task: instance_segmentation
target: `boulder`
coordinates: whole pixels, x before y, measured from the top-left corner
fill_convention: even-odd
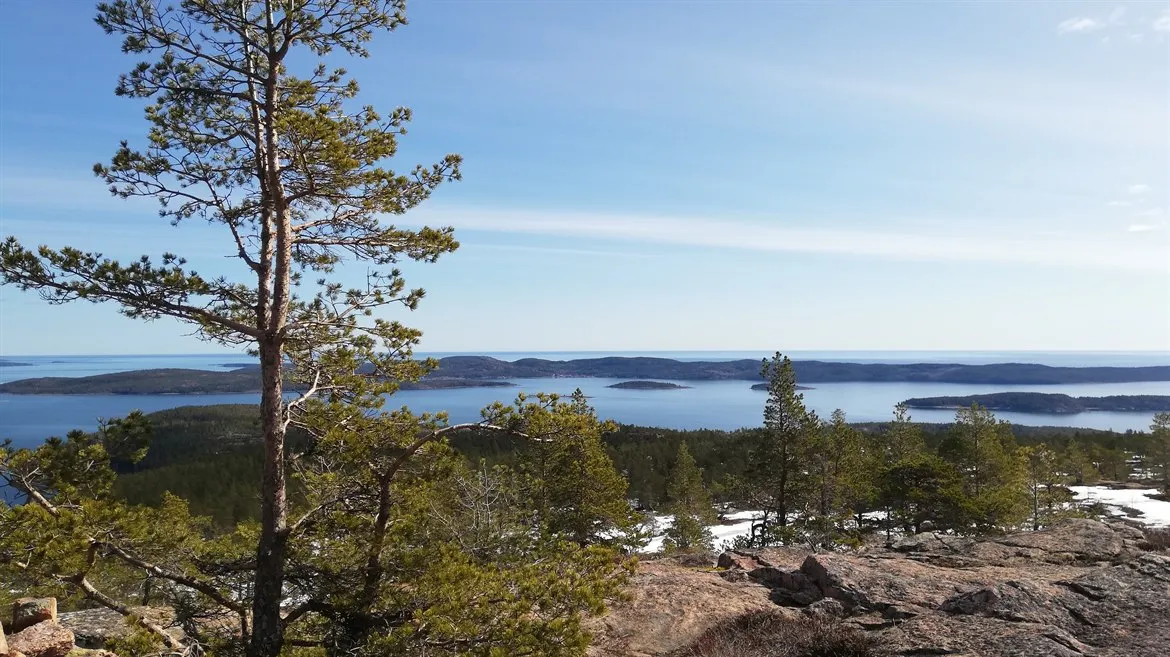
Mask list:
[[[12,620],[10,631],[15,633],[42,621],[57,621],[57,602],[55,598],[20,598],[12,603]]]
[[[16,651],[28,657],[65,657],[74,647],[74,636],[71,631],[61,626],[55,621],[43,621],[13,634],[8,638],[9,652]]]

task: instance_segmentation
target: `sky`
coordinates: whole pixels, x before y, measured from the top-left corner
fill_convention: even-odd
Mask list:
[[[453,225],[462,248],[434,264],[404,266],[409,284],[428,290],[418,311],[387,310],[386,316],[423,329],[422,351],[661,350],[1170,350],[1170,2],[780,2],[419,0],[409,4],[410,25],[374,40],[369,60],[344,62],[363,87],[359,100],[383,109],[409,105],[415,118],[391,166],[405,170],[455,152],[465,158],[464,181],[445,186],[399,225]],[[117,75],[135,64],[93,23],[91,2],[0,1],[0,235],[15,235],[27,244],[71,245],[121,258],[175,251],[203,270],[214,270],[230,252],[223,229],[201,223],[170,227],[149,200],[113,200],[90,172],[94,162],[109,160],[121,139],[143,144],[142,102],[113,96]],[[123,318],[112,306],[48,306],[34,294],[0,287],[0,354],[221,352],[170,320],[147,323]]]

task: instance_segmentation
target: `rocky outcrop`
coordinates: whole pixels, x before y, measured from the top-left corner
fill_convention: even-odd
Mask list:
[[[798,562],[791,550],[726,553],[718,561],[725,569],[708,572],[691,570],[684,576],[666,562],[654,564],[654,586],[668,595],[639,597],[638,618],[688,618],[676,631],[667,625],[652,632],[658,638],[668,634],[683,642],[696,628],[715,626],[738,612],[723,607],[719,599],[695,595],[713,581],[736,586],[728,597],[737,600],[759,600],[752,587],[764,591],[771,604],[789,614],[835,617],[878,638],[895,654],[907,656],[1011,657],[1041,655],[1064,657],[1164,657],[1170,644],[1170,554],[1143,551],[1142,532],[1128,525],[1077,519],[1041,531],[977,540],[932,533],[904,538],[892,548],[860,553],[805,553]],[[676,649],[676,642],[645,642],[637,630],[624,638],[628,646],[640,646],[640,651],[594,653],[598,655],[657,655]],[[627,608],[617,605],[606,621],[610,625],[638,629]],[[647,581],[635,578],[634,596]]]
[[[686,566],[671,558],[641,563],[628,591],[628,599],[615,603],[607,616],[590,620],[594,639],[588,654],[592,657],[649,657],[666,653],[688,645],[714,626],[747,614],[777,608],[770,600],[768,589],[746,579],[739,581],[727,581],[718,576],[712,562],[703,567]]]

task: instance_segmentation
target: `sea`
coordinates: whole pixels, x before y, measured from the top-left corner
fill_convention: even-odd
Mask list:
[[[480,409],[495,401],[510,401],[519,393],[551,392],[567,394],[581,388],[601,416],[624,423],[682,429],[734,429],[760,425],[766,392],[751,390],[749,381],[686,381],[687,389],[646,391],[607,388],[621,379],[589,378],[514,379],[515,387],[400,391],[388,402],[391,407],[407,406],[417,412],[447,411],[453,422],[478,420]],[[0,439],[11,438],[17,446],[28,446],[75,429],[92,430],[102,418],[118,417],[136,409],[149,412],[182,406],[258,402],[257,394],[157,395],[0,395]],[[1135,395],[1139,394],[1170,395],[1170,381],[1105,384],[1031,385],[990,385],[930,383],[817,383],[803,393],[806,405],[824,417],[840,407],[852,422],[887,421],[895,404],[910,397],[947,396],[1012,391],[1063,393],[1075,396]],[[1170,365],[1170,352],[796,351],[786,353],[794,359],[873,363],[937,363],[982,364],[1014,362],[1076,367]],[[75,377],[142,369],[167,368],[227,370],[253,361],[246,355],[226,353],[175,355],[60,355],[48,356],[0,355],[0,359],[27,364],[0,367],[0,382],[36,377]],[[1153,413],[1093,412],[1074,414],[1038,414],[998,412],[996,416],[1018,425],[1079,427],[1119,431],[1148,429]],[[694,361],[757,359],[771,355],[761,351],[667,351],[659,352],[477,352],[505,360],[540,358],[559,360],[613,356],[648,356]],[[950,422],[954,412],[942,410],[915,410],[912,418],[925,422]],[[466,352],[435,352],[419,356],[473,355]]]

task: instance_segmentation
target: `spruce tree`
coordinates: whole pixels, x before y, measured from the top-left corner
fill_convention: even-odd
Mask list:
[[[703,473],[698,467],[686,443],[681,441],[667,484],[668,505],[665,510],[674,516],[673,524],[666,530],[665,549],[670,550],[710,550],[713,546],[713,537],[708,527],[716,522],[717,518],[712,505],[709,493],[703,481]]]

